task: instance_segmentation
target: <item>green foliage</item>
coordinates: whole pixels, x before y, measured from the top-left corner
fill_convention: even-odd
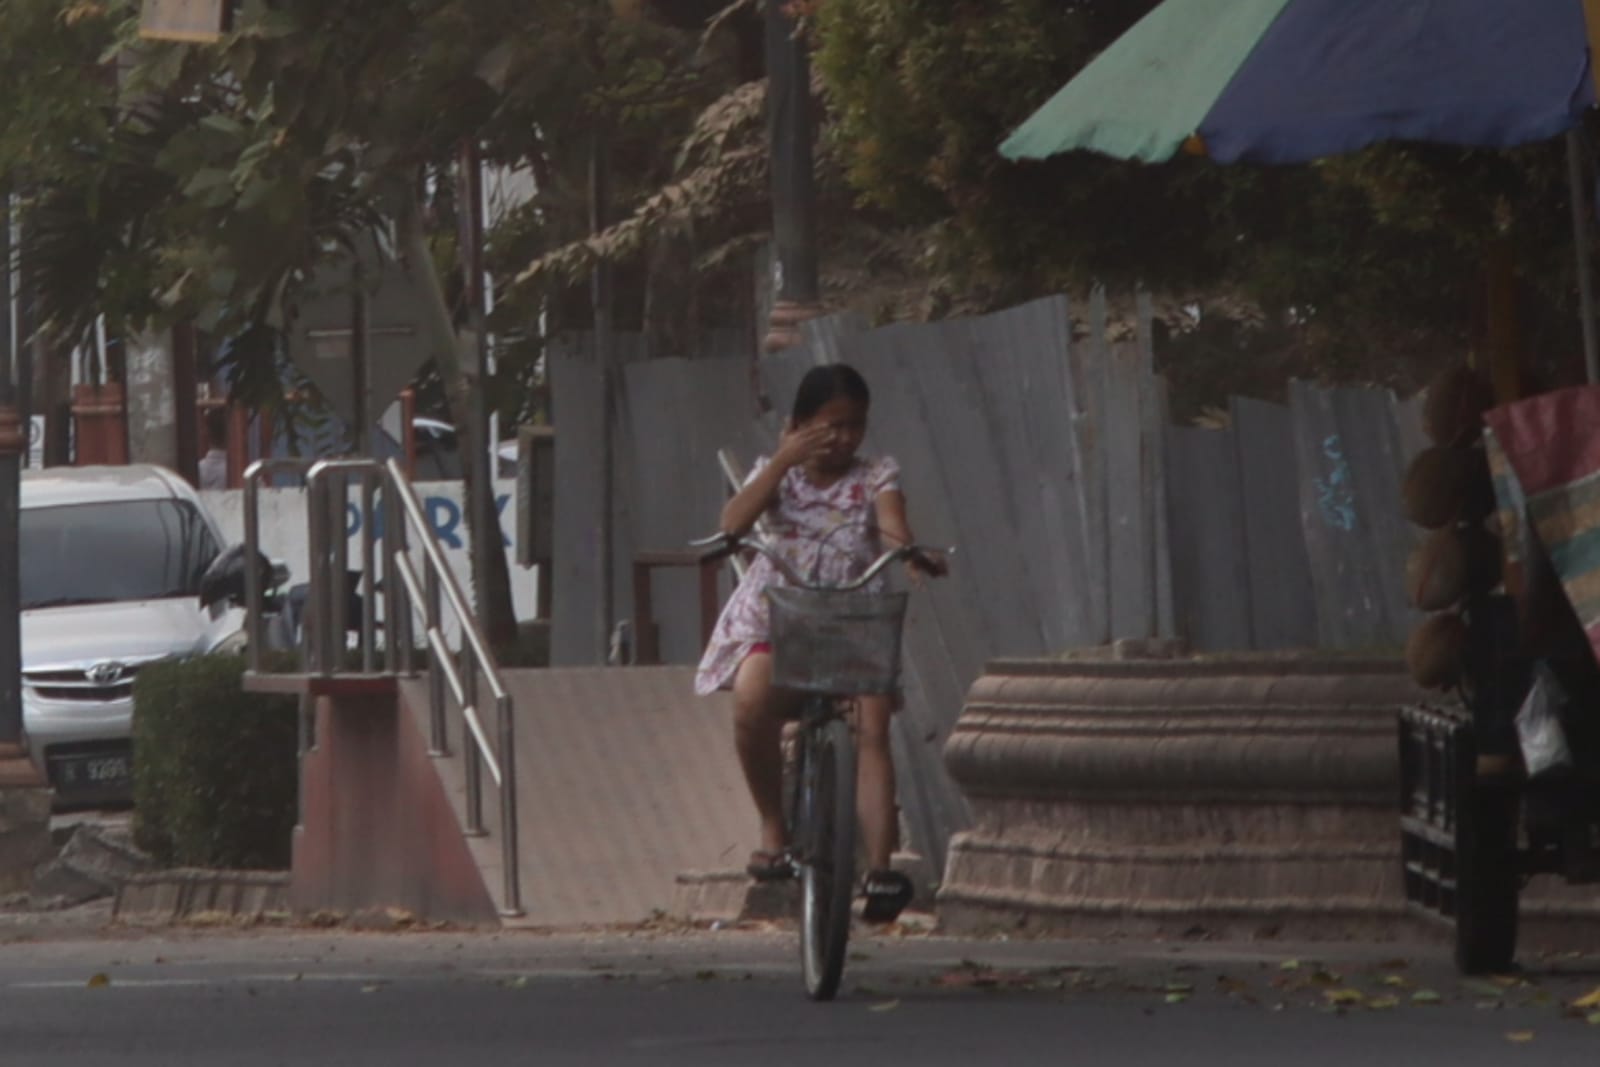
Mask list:
[[[239,0],[233,30],[218,46],[142,42],[135,33],[140,0],[0,0],[0,84],[8,105],[0,120],[0,172],[24,190],[26,278],[50,332],[68,341],[87,334],[102,314],[113,337],[191,319],[213,336],[245,339],[231,349],[238,398],[261,407],[281,401],[277,337],[315,269],[371,232],[383,235],[407,200],[421,200],[450,313],[459,327],[466,316],[453,240],[457,224],[453,171],[460,146],[475,142],[487,161],[532,169],[539,187],[536,203],[508,218],[505,232],[488,234],[500,301],[494,326],[502,341],[507,414],[526,393],[539,356],[536,322],[570,282],[514,288],[508,282],[533,257],[587,234],[590,133],[604,128],[615,160],[614,193],[619,212],[660,184],[695,113],[727,86],[726,65],[697,56],[698,36],[641,16],[636,5],[584,0]],[[618,319],[626,326],[645,300],[637,291]]]
[[[215,655],[191,660],[157,663],[141,670],[134,687],[135,836],[138,844],[166,865],[223,868],[287,868],[296,813],[298,783],[296,701],[293,697],[245,693],[241,686],[245,660],[239,656]]]
[[[830,142],[861,204],[896,225],[925,233],[933,286],[952,291],[946,304],[968,311],[1100,280],[1117,289],[1139,281],[1159,291],[1192,293],[1203,307],[1247,298],[1262,312],[1257,324],[1211,324],[1188,345],[1191,352],[1234,350],[1275,388],[1286,372],[1389,381],[1405,362],[1462,357],[1482,328],[1485,259],[1489,248],[1509,250],[1517,267],[1520,328],[1527,350],[1547,359],[1551,379],[1570,378],[1577,341],[1572,246],[1560,143],[1496,152],[1391,144],[1301,167],[1221,166],[1187,157],[1156,166],[1125,163],[1083,153],[1015,165],[1000,158],[996,147],[1012,129],[1156,3],[1152,0],[1063,5],[1047,0],[822,0],[813,23],[817,64],[831,108]],[[1276,364],[1255,354],[1269,349],[1285,354]],[[1217,374],[1195,373],[1196,384],[1221,381]]]
[[[1151,4],[1064,5],[1048,0],[1002,0],[982,6],[955,0],[827,0],[815,19],[816,61],[832,110],[831,140],[862,203],[905,225],[944,224],[938,233],[945,262],[1007,288],[1007,282],[1041,290],[1094,280],[1179,283],[1214,274],[1215,261],[1205,235],[1211,206],[1225,178],[1192,162],[1163,170],[1079,155],[1021,168],[1004,161],[995,149],[1008,132]]]

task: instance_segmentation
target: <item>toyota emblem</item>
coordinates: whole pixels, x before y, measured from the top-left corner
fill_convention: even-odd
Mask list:
[[[126,669],[124,664],[117,662],[108,662],[95,665],[85,672],[86,680],[98,686],[109,686],[118,682],[122,677]]]

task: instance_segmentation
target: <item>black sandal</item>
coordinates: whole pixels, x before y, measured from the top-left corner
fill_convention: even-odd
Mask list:
[[[863,881],[862,890],[865,901],[862,914],[863,921],[874,923],[887,923],[895,920],[914,897],[914,890],[911,880],[900,872],[888,869],[868,871]]]
[[[759,849],[752,852],[746,867],[747,874],[756,882],[770,882],[786,880],[794,877],[794,862],[789,849],[773,850]]]

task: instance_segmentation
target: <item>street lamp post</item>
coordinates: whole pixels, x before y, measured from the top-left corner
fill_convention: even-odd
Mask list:
[[[774,301],[763,346],[767,352],[779,351],[800,341],[800,323],[822,314],[816,244],[816,203],[813,166],[813,130],[808,53],[795,23],[779,0],[766,2],[765,51],[768,75],[767,109],[774,239],[773,281]]]

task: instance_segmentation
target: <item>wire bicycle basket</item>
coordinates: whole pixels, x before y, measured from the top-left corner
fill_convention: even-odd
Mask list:
[[[868,593],[775,586],[767,588],[772,649],[772,685],[782,689],[836,695],[889,694],[898,690],[903,622],[908,600],[907,593]]]

